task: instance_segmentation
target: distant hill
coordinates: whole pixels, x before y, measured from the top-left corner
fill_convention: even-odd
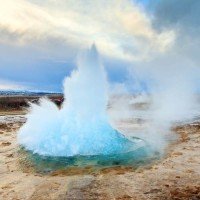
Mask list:
[[[62,95],[62,93],[51,92],[39,91],[23,91],[7,90],[3,90],[1,91],[0,89],[0,96],[38,96],[53,95]]]
[[[47,96],[50,100],[54,102],[59,106],[62,104],[63,100],[63,94],[61,93],[37,91],[15,91],[7,90],[9,91],[4,90],[2,91],[0,91],[0,113],[1,111],[18,110],[22,110],[27,107],[29,106],[29,102],[36,103],[38,103],[39,99],[44,96]]]

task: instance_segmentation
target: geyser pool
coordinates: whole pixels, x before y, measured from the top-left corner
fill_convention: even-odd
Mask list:
[[[159,157],[154,156],[156,155],[149,154],[149,149],[145,146],[143,141],[137,138],[131,138],[134,140],[132,148],[127,151],[115,154],[103,155],[104,154],[98,155],[78,155],[66,157],[50,156],[46,156],[40,155],[36,153],[35,154],[22,148],[19,150],[20,160],[19,165],[22,170],[26,172],[29,171],[33,171],[37,173],[44,174],[63,174],[67,175],[80,174],[90,174],[98,173],[105,169],[109,168],[110,170],[114,168],[114,170],[120,170],[123,165],[123,169],[132,170],[137,168],[137,167],[152,163],[152,162]]]
[[[52,102],[47,99],[41,99],[39,105],[31,104],[31,109],[27,116],[27,121],[20,130],[18,136],[18,142],[27,150],[36,155],[50,157],[71,157],[69,158],[80,156],[99,156],[113,155],[121,155],[128,152],[134,152],[140,145],[137,140],[129,139],[114,129],[109,123],[106,109],[108,101],[107,92],[107,85],[106,74],[103,66],[100,61],[95,45],[94,45],[89,49],[81,54],[78,59],[78,69],[73,72],[70,77],[66,78],[64,82],[64,92],[65,100],[60,110],[53,102]]]

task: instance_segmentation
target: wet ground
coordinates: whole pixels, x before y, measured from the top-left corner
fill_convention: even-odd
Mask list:
[[[20,162],[19,149],[16,140],[16,135],[19,128],[25,121],[24,115],[16,114],[18,115],[8,115],[8,113],[0,118],[0,199],[7,200],[11,199],[16,200],[32,200],[53,199],[57,200],[72,199],[109,199],[129,199],[144,200],[149,199],[168,200],[196,200],[200,199],[200,124],[198,121],[174,128],[178,137],[177,141],[170,145],[164,158],[156,161],[152,164],[141,166],[136,168],[125,166],[120,166],[110,167],[90,173],[90,170],[86,168],[86,171],[79,169],[61,170],[57,170],[51,173],[43,174],[35,172],[31,166],[22,167]],[[120,128],[127,127],[131,130],[130,123],[124,121],[120,124]]]

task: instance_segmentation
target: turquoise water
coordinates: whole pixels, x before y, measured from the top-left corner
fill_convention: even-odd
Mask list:
[[[137,138],[131,138],[132,146],[127,149],[127,148],[120,152],[112,154],[100,155],[83,156],[79,155],[67,157],[61,157],[63,156],[58,157],[50,156],[42,156],[36,153],[30,151],[26,151],[23,147],[20,151],[21,155],[23,155],[22,164],[24,164],[32,167],[35,172],[44,173],[49,173],[53,172],[57,170],[65,170],[74,168],[81,168],[83,169],[89,167],[102,169],[100,168],[119,166],[131,166],[136,167],[144,164],[149,162],[150,156],[150,150],[148,146],[141,140]]]

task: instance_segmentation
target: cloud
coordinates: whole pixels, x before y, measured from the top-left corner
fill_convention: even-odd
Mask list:
[[[173,26],[177,25],[184,29],[196,26],[196,29],[196,31],[200,29],[197,25],[199,25],[200,24],[200,20],[198,16],[200,8],[200,2],[195,0],[182,0],[180,4],[180,0],[161,0],[156,3],[155,10],[156,21],[163,26]]]
[[[0,90],[21,90],[28,89],[27,86],[23,85],[24,84],[17,83],[13,81],[5,80],[0,79]]]
[[[192,0],[182,0],[181,2],[178,0],[159,0],[155,7],[153,26],[158,30],[171,29],[176,30],[176,35],[177,37],[175,41],[174,46],[172,50],[177,52],[180,55],[185,58],[192,61],[194,64],[199,65],[200,61],[200,57],[198,56],[200,53],[200,20],[199,16],[200,10],[200,1]]]
[[[185,74],[192,74],[190,68],[196,68],[199,64],[200,43],[199,36],[199,21],[198,14],[200,11],[198,1],[178,0],[152,0],[150,5],[155,4],[151,13],[134,0],[83,0],[42,0],[8,0],[6,1],[0,0],[0,69],[0,78],[5,79],[14,80],[18,82],[25,82],[31,86],[57,89],[61,88],[61,81],[65,75],[68,75],[74,66],[75,58],[80,49],[87,47],[92,43],[96,42],[98,48],[104,59],[111,80],[115,82],[121,82],[126,81],[127,73],[132,74],[126,69],[130,65],[134,66],[133,75],[142,76],[135,79],[140,79],[144,86],[138,88],[144,88],[145,82],[148,82],[148,89],[152,86],[149,82],[151,76],[164,80],[168,78],[163,78],[166,72],[171,75],[174,69],[175,73],[179,74],[180,67]],[[162,76],[158,77],[161,72]]]
[[[78,0],[75,1],[71,0],[64,1],[60,0],[55,1],[53,0],[48,1],[46,0],[41,1],[33,0],[8,0],[6,1],[0,0],[0,39],[0,43],[9,43],[17,45],[28,45],[36,43],[44,43],[48,46],[51,41],[58,41],[65,44],[66,49],[81,49],[86,47],[95,42],[102,53],[107,56],[127,60],[139,60],[149,58],[153,53],[164,52],[170,47],[174,40],[175,36],[174,31],[170,29],[160,32],[156,31],[152,26],[150,16],[148,16],[140,5],[128,0],[104,0],[100,1],[96,0],[84,0],[86,1]]]

